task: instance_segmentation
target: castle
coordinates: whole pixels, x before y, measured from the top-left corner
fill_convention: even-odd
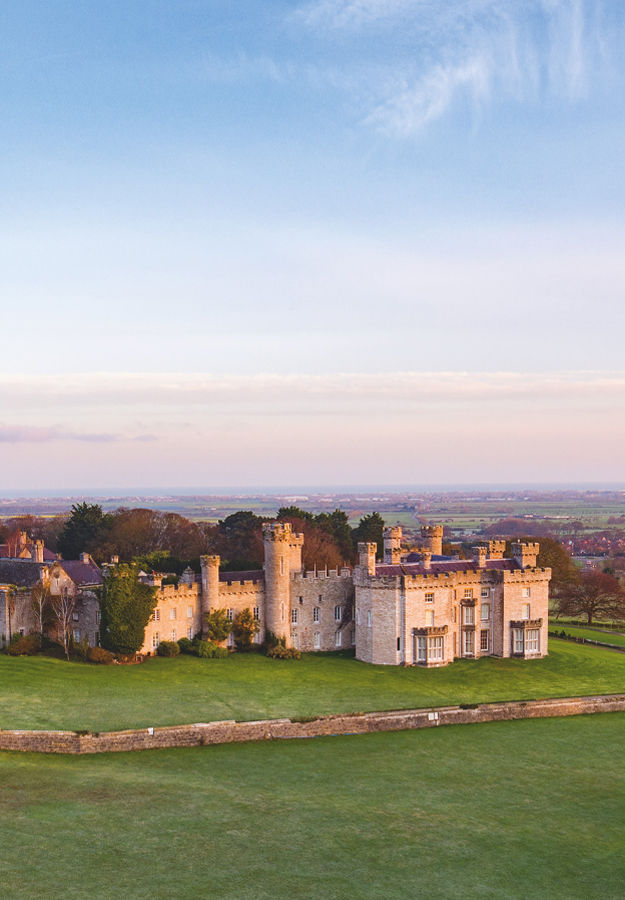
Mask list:
[[[475,549],[471,562],[442,556],[442,526],[425,526],[421,529],[422,545],[416,553],[403,554],[401,527],[384,529],[384,560],[376,560],[376,543],[358,544],[358,565],[337,570],[304,570],[302,563],[303,535],[294,533],[288,521],[263,525],[264,569],[245,572],[220,572],[220,556],[201,556],[201,576],[187,568],[176,585],[163,583],[163,576],[141,573],[141,580],[157,588],[157,605],[145,631],[143,655],[155,654],[161,641],[192,638],[204,631],[207,612],[224,608],[230,620],[247,607],[259,624],[256,642],[262,643],[268,630],[301,651],[325,651],[353,647],[357,659],[374,664],[443,666],[458,658],[487,656],[536,658],[547,654],[548,590],[551,571],[537,566],[538,543],[513,543],[511,558],[504,558],[505,541],[492,541]],[[79,560],[63,561],[46,551],[41,541],[29,541],[22,532],[14,544],[0,546],[0,634],[5,645],[16,632],[24,634],[35,629],[31,590],[40,583],[48,587],[53,597],[66,593],[75,598],[72,614],[73,638],[98,645],[100,612],[97,594],[103,574],[88,554],[82,553]]]
[[[147,629],[143,653],[155,653],[161,640],[176,640],[201,633],[207,612],[214,609],[225,609],[229,618],[249,607],[258,623],[257,643],[262,643],[267,630],[284,639],[287,645],[303,651],[323,651],[353,647],[357,659],[374,664],[440,666],[459,658],[487,656],[534,658],[547,654],[548,590],[551,571],[537,566],[538,543],[513,543],[513,558],[504,558],[505,541],[492,541],[475,549],[471,562],[442,556],[442,526],[423,526],[423,545],[417,553],[402,557],[400,527],[384,529],[384,561],[376,561],[376,543],[358,544],[358,565],[337,570],[304,570],[302,564],[303,535],[294,533],[288,521],[263,525],[264,569],[245,572],[221,572],[219,556],[202,556],[200,578],[188,568],[177,585],[162,584],[161,576],[142,575],[142,579],[158,588],[158,603]]]

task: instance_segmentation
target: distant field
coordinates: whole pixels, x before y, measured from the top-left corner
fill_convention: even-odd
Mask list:
[[[188,656],[171,659],[154,658],[138,666],[101,667],[50,659],[0,656],[0,727],[98,731],[225,719],[248,720],[269,717],[319,715],[333,713],[446,705],[503,700],[619,692],[625,691],[625,656],[606,650],[556,640],[551,640],[549,657],[530,661],[490,658],[456,662],[446,668],[430,669],[373,666],[358,662],[346,654],[305,654],[300,662],[272,660],[258,654],[234,654],[223,660],[203,660]]]
[[[599,641],[601,641],[625,648],[625,634],[621,634],[609,631],[557,623],[550,623],[549,629],[560,632],[564,630],[567,635]]]
[[[132,898],[211,897],[256,900],[275,898],[386,900],[390,898],[536,898],[554,900],[611,900],[622,897],[625,874],[625,769],[622,764],[625,713],[564,719],[532,720],[371,735],[74,758],[0,753],[3,810],[0,828],[3,898]]]

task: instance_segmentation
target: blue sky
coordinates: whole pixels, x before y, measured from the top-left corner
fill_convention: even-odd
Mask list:
[[[625,8],[609,0],[322,0],[294,2],[6,0],[0,11],[1,208],[0,273],[5,338],[0,373],[0,464],[13,476],[4,488],[165,484],[360,483],[620,479],[625,382],[622,354],[624,275]],[[400,448],[397,472],[388,474],[388,441]]]

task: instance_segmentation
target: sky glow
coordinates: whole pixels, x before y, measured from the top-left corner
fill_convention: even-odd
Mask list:
[[[621,450],[625,436],[624,291],[625,8],[606,0],[324,0],[309,1],[128,0],[124,4],[66,0],[7,0],[0,15],[0,97],[4,127],[0,261],[4,336],[0,378],[0,460],[4,489],[164,485],[359,484],[622,480]]]

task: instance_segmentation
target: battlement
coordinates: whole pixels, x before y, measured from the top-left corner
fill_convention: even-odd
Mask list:
[[[512,544],[512,555],[516,562],[523,568],[529,567],[532,568],[536,566],[537,556],[539,555],[540,547],[539,543],[535,542],[516,542]]]
[[[490,559],[502,559],[504,556],[506,546],[506,542],[503,540],[492,540],[488,542],[488,555]]]
[[[352,571],[350,567],[344,567],[339,570],[333,569],[308,570],[293,573],[292,578],[295,583],[306,581],[307,582],[316,581],[339,580],[352,579]]]
[[[263,540],[267,542],[283,542],[288,543],[303,544],[304,536],[301,534],[293,532],[291,523],[287,522],[271,522],[262,524]]]

